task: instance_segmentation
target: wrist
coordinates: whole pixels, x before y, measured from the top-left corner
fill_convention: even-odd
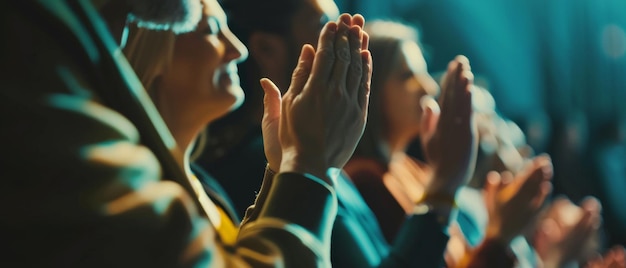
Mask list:
[[[327,173],[328,169],[324,163],[318,159],[310,158],[303,157],[284,153],[282,161],[279,169],[281,173],[285,172],[289,172],[305,174],[309,174],[315,176],[331,185],[333,185],[331,180],[328,178]]]
[[[511,242],[515,236],[511,236],[506,234],[505,235],[501,228],[492,225],[488,225],[486,230],[485,239],[488,240],[500,243],[500,244],[508,246]]]
[[[439,172],[435,170],[429,183],[426,189],[426,192],[441,195],[455,196],[460,187],[465,184],[467,176],[459,174],[454,175],[448,172]]]
[[[268,177],[274,177],[278,172],[277,170],[272,168],[270,164],[266,164],[265,172],[265,176]]]
[[[280,162],[276,163],[277,162],[273,162],[273,163],[268,161],[267,165],[266,166],[266,170],[267,170],[271,171],[272,174],[275,174],[279,172],[280,170]]]
[[[439,222],[443,225],[449,225],[453,212],[455,212],[457,207],[454,195],[446,194],[433,194],[427,192],[420,199],[416,204],[414,209],[414,213],[424,210],[423,206],[426,206],[429,211],[437,214],[437,218]]]

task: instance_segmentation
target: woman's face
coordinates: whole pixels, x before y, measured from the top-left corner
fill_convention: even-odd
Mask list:
[[[383,102],[383,108],[384,118],[389,130],[415,135],[419,135],[421,130],[420,126],[423,111],[420,102],[421,98],[426,95],[434,96],[438,94],[439,88],[437,84],[428,72],[426,63],[420,48],[416,43],[406,41],[401,47],[397,62],[384,85]]]
[[[203,18],[193,32],[180,35],[176,37],[171,64],[160,78],[157,88],[158,99],[157,103],[162,113],[175,113],[186,120],[202,120],[204,124],[208,123],[222,116],[240,105],[244,97],[243,91],[240,86],[237,68],[237,63],[245,59],[248,54],[247,49],[235,35],[229,30],[226,20],[226,15],[216,0],[203,0]]]

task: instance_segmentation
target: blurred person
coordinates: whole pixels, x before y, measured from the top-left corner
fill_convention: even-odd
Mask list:
[[[456,229],[451,240],[460,245],[449,250],[452,260],[459,260],[465,251],[469,251],[480,243],[487,233],[489,220],[488,205],[485,201],[485,188],[488,182],[484,179],[490,171],[505,172],[518,175],[528,163],[533,152],[525,142],[525,135],[513,121],[504,118],[496,112],[495,105],[482,108],[475,105],[475,117],[478,121],[480,144],[476,171],[470,183],[470,187],[463,187],[457,196],[459,206]],[[573,263],[582,263],[592,254],[598,251],[599,221],[601,217],[597,199],[589,198],[579,206],[574,205],[568,199],[560,198],[543,206],[547,208],[530,225],[525,231],[511,241],[511,248],[517,259],[517,266],[522,267],[559,267]],[[483,94],[489,94],[486,90]]]
[[[271,78],[283,92],[287,89],[293,68],[297,65],[300,48],[305,44],[315,45],[321,28],[326,22],[337,19],[339,12],[333,0],[224,0],[223,5],[228,15],[231,29],[248,48],[250,56],[238,66],[242,85],[246,98],[238,109],[211,124],[208,130],[208,136],[206,149],[197,162],[219,181],[231,196],[238,212],[242,213],[253,202],[260,185],[259,180],[250,180],[262,176],[268,161],[275,170],[274,162],[278,163],[279,160],[267,159],[264,153],[264,143],[261,132],[263,112],[264,92],[259,83],[260,78]]]
[[[471,167],[475,157],[474,122],[471,116],[471,95],[468,90],[471,84],[472,75],[468,60],[461,56],[451,62],[443,83],[442,102],[453,97],[456,105],[442,106],[442,114],[453,118],[449,121],[437,120],[440,115],[439,106],[433,97],[438,94],[439,88],[437,84],[427,72],[427,67],[417,40],[417,33],[413,28],[397,23],[383,21],[379,23],[369,24],[366,30],[370,36],[370,49],[378,60],[374,62],[376,70],[372,80],[372,90],[373,94],[368,123],[364,135],[345,170],[377,217],[387,240],[392,242],[405,217],[421,199],[430,184],[438,187],[446,185],[442,193],[436,192],[438,201],[452,206],[457,188],[464,182],[471,173]],[[420,135],[425,139],[425,156],[431,161],[430,166],[409,157],[404,153],[408,143]],[[430,177],[442,177],[441,182],[431,181]],[[460,94],[446,98],[446,94]]]
[[[457,204],[454,196],[471,174],[475,149],[474,130],[472,115],[471,74],[467,58],[460,56],[451,61],[442,82],[441,113],[433,95],[437,94],[438,86],[428,73],[417,39],[417,33],[412,27],[392,22],[369,22],[365,30],[370,36],[370,49],[374,58],[374,74],[372,78],[372,95],[368,125],[353,157],[344,169],[354,182],[339,180],[345,187],[337,187],[340,208],[333,232],[332,256],[333,264],[343,267],[432,267],[444,265],[444,249],[448,242],[448,226],[454,219]],[[551,168],[549,159],[540,158],[522,174],[514,185],[493,188],[494,196],[501,196],[490,203],[496,212],[489,224],[489,235],[479,246],[470,252],[463,252],[457,263],[446,263],[452,267],[505,267],[514,263],[514,256],[509,255],[509,240],[520,234],[530,220],[500,216],[505,208],[513,207],[521,215],[532,215],[538,211],[538,204],[529,200],[542,200],[547,195]],[[424,137],[428,165],[409,158],[403,151],[411,140],[420,134]],[[374,214],[378,225],[358,223],[357,217],[365,217]],[[372,211],[368,213],[363,209],[359,215],[355,206],[365,201]],[[502,195],[500,191],[515,192],[522,187],[530,187],[534,190]],[[348,195],[349,187],[358,189],[361,193]]]
[[[539,257],[538,267],[577,267],[584,264],[600,251],[599,245],[598,232],[601,222],[601,206],[597,199],[590,197],[586,198],[578,205],[576,205],[566,198],[560,197],[552,201],[538,220],[531,233],[532,243]]]
[[[143,91],[140,83],[122,56],[114,40],[124,43],[124,30],[130,14],[134,19],[144,18],[135,13],[136,2],[154,7],[138,10],[172,12],[171,6],[158,2],[110,0],[98,1],[98,10],[88,1],[58,1],[2,2],[0,10],[3,14],[1,31],[10,39],[2,51],[3,79],[7,88],[3,93],[3,121],[8,130],[2,133],[5,140],[11,141],[6,149],[14,153],[1,172],[5,182],[2,198],[2,241],[8,245],[3,253],[2,266],[79,266],[96,267],[119,266],[145,266],[164,267],[201,266],[218,267],[230,264],[303,266],[324,265],[328,257],[315,242],[323,244],[328,240],[330,224],[334,218],[334,191],[325,173],[328,166],[338,166],[343,160],[328,161],[330,152],[337,153],[344,158],[352,152],[362,130],[367,102],[367,87],[344,88],[359,99],[328,102],[325,92],[316,89],[333,89],[326,70],[336,66],[335,79],[344,79],[347,75],[341,69],[369,64],[367,57],[359,57],[348,64],[326,57],[346,49],[346,29],[337,33],[337,24],[329,23],[320,40],[319,54],[309,46],[303,49],[300,64],[284,102],[285,113],[281,114],[281,149],[292,153],[280,163],[280,171],[257,219],[239,234],[236,250],[227,250],[214,232],[214,225],[202,215],[203,204],[186,186],[187,178],[170,178],[177,182],[161,181],[160,167],[166,176],[176,175],[170,164],[163,161],[168,159],[173,138]],[[191,28],[175,30],[174,23],[196,26],[198,17],[186,15],[182,17],[149,17],[144,22],[152,27],[182,32]],[[299,124],[307,109],[334,109],[335,113],[308,117],[306,126]],[[310,128],[321,131],[342,128],[341,139],[336,136],[309,136]],[[355,125],[346,144],[344,121],[363,122]],[[292,205],[300,198],[311,200],[296,207]],[[292,209],[309,211],[303,219]],[[295,258],[288,252],[310,252]],[[211,10],[220,6],[212,0]],[[140,141],[149,146],[149,150],[139,145]],[[110,29],[97,11],[105,16]],[[306,236],[308,245],[299,241]],[[191,8],[181,14],[194,13]]]

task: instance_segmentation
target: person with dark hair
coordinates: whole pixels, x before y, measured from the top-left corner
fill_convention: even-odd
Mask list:
[[[172,136],[114,41],[125,42],[124,32],[130,15],[139,25],[181,33],[202,25],[203,32],[196,31],[180,36],[188,41],[175,44],[173,63],[183,67],[184,57],[175,56],[186,45],[223,45],[234,40],[224,26],[226,20],[216,0],[206,0],[202,9],[199,0],[180,1],[183,16],[165,16],[173,5],[158,1],[101,0],[95,6],[88,0],[60,0],[38,1],[4,1],[0,5],[0,30],[8,39],[1,52],[3,62],[2,120],[6,128],[1,137],[8,142],[5,149],[13,154],[4,163],[2,171],[3,185],[0,201],[3,216],[0,222],[2,241],[5,245],[0,262],[1,267],[112,267],[230,267],[252,266],[306,267],[327,266],[329,258],[326,248],[318,246],[329,243],[330,225],[335,217],[336,201],[333,185],[326,174],[329,167],[341,167],[352,153],[364,126],[367,107],[371,60],[366,46],[361,45],[359,25],[329,22],[321,32],[319,49],[304,46],[290,86],[282,102],[284,113],[280,114],[280,150],[286,152],[280,163],[280,173],[273,178],[273,186],[258,205],[263,208],[239,233],[233,246],[229,245],[219,230],[219,223],[185,171],[185,156],[175,144],[181,138]],[[235,71],[229,67],[217,82],[220,86],[235,85]],[[231,49],[230,58],[206,55],[206,60],[226,59],[228,63],[245,53]],[[159,79],[160,83],[172,83],[175,71],[170,69]],[[168,84],[162,84],[158,96],[172,97],[165,94]],[[341,89],[343,98],[328,98]],[[212,15],[200,21],[199,11]],[[346,122],[358,122],[347,130],[344,126]],[[318,131],[329,135],[308,135],[312,131]],[[309,110],[326,111],[310,116]],[[156,13],[149,16],[141,14],[142,10]],[[139,4],[156,6],[140,9]],[[161,105],[160,111],[172,111]],[[176,24],[193,26],[176,28]]]
[[[422,265],[426,267],[435,267],[443,264],[445,251],[449,241],[448,228],[455,219],[458,204],[456,199],[457,193],[470,177],[475,164],[477,136],[473,114],[474,94],[481,92],[472,91],[472,75],[467,57],[458,56],[449,64],[441,82],[442,92],[438,103],[434,99],[439,90],[437,83],[430,76],[419,44],[417,31],[409,26],[391,21],[376,21],[367,23],[366,30],[370,37],[370,49],[374,58],[374,73],[372,79],[370,108],[365,132],[352,158],[344,168],[375,216],[387,243],[378,243],[390,253],[380,255],[382,267],[389,260],[395,259],[397,265],[411,267]],[[509,246],[511,240],[520,234],[537,212],[549,192],[552,165],[548,157],[538,157],[517,176],[514,183],[507,183],[513,179],[500,180],[500,173],[491,172],[485,199],[489,221],[485,229],[486,234],[471,251],[461,253],[457,260],[444,259],[449,267],[512,267],[515,259]],[[406,155],[407,145],[418,136],[422,138],[427,163],[419,162]],[[338,187],[338,197],[341,205],[343,188]],[[335,226],[344,218],[340,210]],[[433,216],[431,221],[424,214]],[[332,251],[341,254],[341,249]]]
[[[242,213],[255,200],[255,194],[260,186],[260,181],[255,179],[262,175],[268,162],[274,170],[281,159],[266,159],[265,151],[278,147],[264,142],[261,131],[263,112],[264,95],[259,83],[260,79],[266,77],[272,79],[283,92],[288,86],[292,71],[298,60],[298,53],[304,44],[316,44],[321,27],[328,21],[336,19],[340,14],[333,0],[223,0],[222,4],[228,16],[231,29],[249,49],[249,58],[238,65],[242,87],[245,93],[245,99],[239,108],[211,124],[208,130],[209,136],[204,154],[196,161],[219,181],[232,198],[238,213]],[[275,152],[267,155],[275,155]]]

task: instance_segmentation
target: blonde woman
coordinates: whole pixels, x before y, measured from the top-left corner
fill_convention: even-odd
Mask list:
[[[265,249],[266,259],[249,250],[234,251],[255,266],[264,265],[283,265],[301,267],[324,264],[328,261],[327,249],[318,245],[326,245],[330,236],[330,225],[335,216],[333,185],[326,174],[328,167],[342,167],[355,147],[365,122],[370,60],[368,51],[360,39],[363,19],[344,14],[339,21],[328,23],[321,32],[318,47],[319,54],[311,45],[304,45],[290,88],[282,99],[282,114],[278,109],[270,138],[280,155],[267,158],[279,160],[270,164],[279,175],[273,177],[269,168],[266,177],[272,188],[262,190],[245,227],[238,231],[238,219],[228,212],[226,196],[211,185],[201,184],[200,171],[192,169],[192,152],[201,134],[208,124],[236,108],[243,99],[236,64],[247,57],[247,49],[229,30],[225,13],[216,0],[203,0],[203,17],[193,32],[177,35],[167,31],[162,32],[147,30],[131,31],[125,52],[131,64],[138,74],[181,150],[177,158],[182,159],[183,167],[189,176],[219,240],[229,248],[252,247]],[[275,87],[266,91],[275,107],[281,103],[279,91]],[[344,97],[330,99],[325,96],[337,90],[345,91]],[[333,131],[342,128],[345,121],[356,122],[347,132]],[[330,135],[309,135],[311,129],[326,132]],[[310,114],[310,110],[321,111],[325,110],[334,112]],[[268,80],[263,80],[266,86],[273,84]],[[304,217],[299,211],[309,211]],[[306,119],[307,125],[299,124]]]

